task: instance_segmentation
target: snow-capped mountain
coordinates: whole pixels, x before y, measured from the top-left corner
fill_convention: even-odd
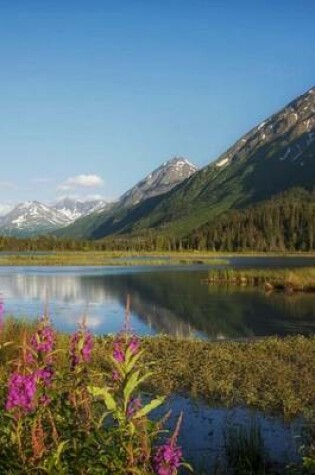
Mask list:
[[[175,157],[172,159],[163,163],[160,167],[156,169],[124,194],[121,197],[118,202],[119,206],[128,207],[132,206],[151,197],[163,194],[169,191],[184,180],[188,178],[197,171],[197,167],[189,162],[187,159],[180,157]]]
[[[86,201],[74,200],[68,197],[67,197],[60,200],[54,204],[52,208],[60,212],[66,216],[70,223],[81,217],[96,212],[104,210],[108,204],[105,200],[92,200]]]
[[[13,210],[3,217],[0,223],[0,232],[3,234],[15,235],[34,234],[34,232],[45,232],[56,228],[65,226],[67,224],[67,220],[66,216],[52,208],[42,203],[35,201],[29,201],[27,202],[18,204]]]
[[[0,234],[23,236],[39,234],[53,231],[66,226],[70,224],[80,217],[105,209],[107,203],[103,200],[80,201],[69,198],[65,198],[54,204],[44,204],[37,201],[30,201],[19,204],[5,216],[1,218],[0,225]]]
[[[120,197],[116,203],[109,203],[103,200],[93,200],[85,201],[77,200],[67,197],[60,200],[52,204],[45,204],[35,201],[31,201],[19,204],[10,212],[0,219],[0,234],[22,236],[27,236],[41,234],[55,231],[61,228],[64,228],[82,218],[92,215],[98,216],[113,210],[127,210],[131,207],[151,197],[166,193],[187,178],[196,172],[197,167],[182,157],[176,157],[163,164],[147,176],[127,192]],[[78,238],[79,234],[75,233]]]
[[[77,220],[69,226],[61,230],[56,233],[60,236],[83,238],[87,235],[93,238],[93,229],[101,227],[104,235],[114,230],[116,225],[119,226],[122,221],[128,221],[128,217],[134,208],[140,205],[148,199],[157,196],[163,195],[196,173],[197,167],[184,158],[180,157],[174,157],[154,170],[125,193],[115,202],[100,212]],[[89,233],[85,233],[87,228]]]

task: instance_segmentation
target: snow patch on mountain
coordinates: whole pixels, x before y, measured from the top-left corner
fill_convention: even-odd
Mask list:
[[[103,200],[95,200],[85,201],[73,200],[69,198],[65,198],[53,204],[48,205],[37,201],[29,201],[19,204],[3,217],[0,221],[0,233],[12,235],[27,235],[38,234],[52,231],[70,224],[79,218],[104,209],[108,204]]]
[[[215,166],[220,168],[221,167],[228,163],[229,161],[229,159],[227,158],[225,158],[221,160],[215,164]]]

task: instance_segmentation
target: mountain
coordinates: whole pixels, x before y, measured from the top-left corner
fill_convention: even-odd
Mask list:
[[[67,197],[60,200],[52,206],[52,208],[64,214],[68,219],[71,223],[77,219],[95,212],[99,212],[104,210],[109,204],[103,200],[92,200],[86,201],[74,200],[68,197]]]
[[[196,173],[197,167],[184,158],[180,157],[174,157],[157,168],[119,198],[117,202],[102,212],[84,217],[71,225],[59,231],[57,235],[62,236],[82,238],[87,237],[94,237],[95,232],[99,234],[98,228],[107,228],[106,233],[114,232],[116,225],[120,226],[120,223],[128,218],[130,211],[151,199],[156,199],[164,195]]]
[[[189,162],[188,160],[181,157],[175,157],[172,159],[163,163],[160,167],[156,169],[128,191],[124,194],[123,194],[119,200],[119,207],[129,208],[151,197],[163,194],[169,191],[184,180],[189,177],[197,171],[197,167]]]
[[[148,229],[160,234],[184,236],[195,228],[214,219],[228,209],[243,208],[294,187],[312,189],[315,184],[315,87],[302,95],[252,129],[242,137],[215,161],[192,175],[165,194],[152,197],[133,205],[127,212],[113,209],[110,215],[102,213],[91,221],[80,223],[79,236],[96,239],[115,234],[145,235]]]
[[[94,212],[102,210],[108,205],[102,200],[80,201],[66,198],[51,205],[44,204],[37,201],[29,201],[18,205],[0,220],[0,233],[4,235],[21,236],[25,236],[48,233],[62,227],[66,226],[81,217]]]
[[[53,209],[48,206],[36,201],[30,201],[28,202],[18,204],[13,210],[3,217],[0,223],[0,233],[7,235],[30,235],[36,233],[43,233],[48,232],[58,227],[61,227],[66,225],[68,221],[65,215]]]

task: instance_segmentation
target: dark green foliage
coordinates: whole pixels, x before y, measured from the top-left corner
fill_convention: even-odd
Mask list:
[[[297,188],[277,196],[267,201],[243,210],[228,212],[215,221],[210,222],[192,232],[187,239],[189,247],[197,249],[220,251],[244,251],[248,250],[263,251],[313,251],[315,247],[314,233],[315,229],[315,192],[309,192],[300,188]]]
[[[104,244],[100,242],[96,242],[85,240],[80,240],[72,238],[56,238],[55,236],[47,235],[43,235],[41,236],[25,238],[8,236],[0,236],[0,251],[13,252],[51,251],[81,251],[100,250],[104,250]]]

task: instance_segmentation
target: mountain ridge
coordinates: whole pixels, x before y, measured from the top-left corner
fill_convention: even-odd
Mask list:
[[[128,215],[144,203],[153,203],[161,197],[169,193],[180,184],[188,179],[196,173],[197,167],[186,159],[182,157],[174,157],[167,161],[147,175],[134,186],[120,197],[109,210],[99,214],[98,216],[92,215],[81,218],[68,227],[61,229],[57,232],[57,236],[68,236],[81,238],[85,238],[87,234],[94,235],[95,222],[97,226],[98,221],[107,222],[111,222],[111,229],[115,228],[116,224],[123,220],[129,220]]]
[[[241,209],[295,187],[301,187],[309,190],[314,187],[315,167],[315,88],[313,87],[305,93],[299,96],[247,132],[214,161],[200,170],[181,157],[175,157],[157,168],[120,197],[118,201],[105,208],[76,219],[74,223],[56,231],[56,236],[96,239],[119,235],[144,236],[149,232],[179,236],[183,236],[202,225],[210,222],[229,209]]]
[[[99,211],[105,208],[108,204],[103,200],[90,200],[82,201],[69,198],[64,198],[52,204],[45,204],[35,200],[20,203],[15,206],[11,211],[1,218],[0,225],[0,233],[5,235],[20,236],[28,236],[51,232],[58,228],[66,226],[80,217],[90,213]]]
[[[315,88],[313,87],[305,93],[299,96],[284,107],[251,129],[215,160],[167,193],[154,200],[148,200],[136,205],[129,210],[128,216],[112,216],[111,221],[102,220],[101,215],[94,225],[84,237],[98,239],[114,234],[144,234],[149,229],[159,233],[173,233],[177,235],[184,235],[192,229],[209,221],[228,209],[244,207],[296,186],[300,186],[310,189],[314,186],[315,163]]]

